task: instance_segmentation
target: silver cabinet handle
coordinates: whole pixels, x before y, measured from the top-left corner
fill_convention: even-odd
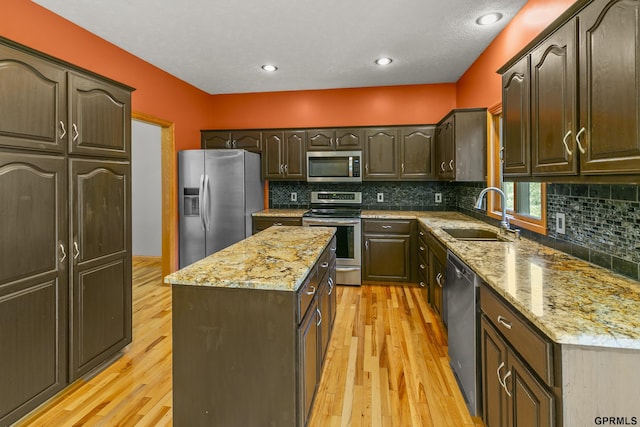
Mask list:
[[[330,249],[331,252],[335,252],[337,248],[336,246],[332,247]]]
[[[280,222],[277,222],[273,223],[273,226],[280,226],[284,225]]]
[[[419,284],[419,286],[424,288],[426,285],[423,281],[420,281]]]
[[[422,246],[419,247],[420,252],[426,251],[424,250],[426,249]]]
[[[60,258],[59,262],[61,263],[66,259],[67,255],[65,251],[64,246],[62,243],[59,243],[59,248],[62,254],[62,258]]]
[[[329,288],[328,295],[331,295],[333,290],[333,285],[334,285],[332,277],[329,277],[328,282]]]
[[[403,162],[401,165],[401,170],[403,174],[405,171],[405,167]]]
[[[59,139],[63,139],[66,135],[67,131],[66,130],[63,122],[61,120],[59,123],[62,131],[61,136],[60,134]]]
[[[421,270],[425,270],[426,266],[425,268],[425,265],[421,263],[419,266],[419,267]]]
[[[74,260],[77,259],[80,253],[77,242],[75,240],[73,244],[74,250],[74,257],[73,255]]]
[[[439,286],[442,287],[441,278],[442,280],[442,274],[440,273],[438,273],[436,277],[436,281]]]
[[[443,161],[440,166],[441,171],[444,172],[445,172],[445,162]]]
[[[365,166],[365,172],[368,173],[369,169],[369,167],[367,163]]]
[[[316,288],[314,286],[310,286],[309,288],[310,289],[306,291],[307,296],[308,295],[314,295],[316,291]]]
[[[507,378],[512,375],[512,371],[508,371],[502,380],[502,385],[506,393],[509,397],[512,397],[512,395],[509,391],[506,384]]]
[[[505,363],[506,362],[502,362],[497,369],[496,374],[497,372],[497,376],[500,386],[504,388],[505,386],[500,374],[501,369],[504,367]]]
[[[452,170],[454,170],[453,159],[451,159],[449,163],[449,166],[450,170],[454,171]]]
[[[232,142],[232,147],[235,148],[237,147],[237,142],[238,141],[234,140]]]
[[[390,225],[382,225],[381,228],[386,229],[390,229],[393,227]]]
[[[78,138],[79,136],[79,132],[77,127],[75,123],[73,125],[72,123],[72,128],[73,136],[72,140],[75,142]]]
[[[365,249],[368,250],[369,248],[369,242],[367,241],[365,241]]]
[[[419,234],[420,236],[424,236],[424,232],[420,231]]]
[[[320,310],[318,309],[320,308],[316,308],[316,311],[319,317],[319,319],[317,323],[316,322],[317,327],[318,325],[319,327],[322,322],[322,314]]]
[[[512,328],[512,324],[505,318],[503,316],[499,315],[497,319],[498,322],[508,329],[510,329]]]
[[[284,164],[281,164],[279,170],[280,168],[280,173],[283,174],[284,172]]]
[[[288,174],[288,164],[285,164],[284,167],[285,174]]]
[[[571,130],[569,130],[564,137],[562,141],[565,147],[565,149],[568,155],[570,156],[573,154],[572,150],[570,150],[567,143],[567,139],[571,134]]]
[[[329,264],[328,262],[324,262],[321,264],[321,268],[326,268],[330,265]]]
[[[586,154],[586,151],[582,146],[580,142],[580,136],[587,130],[583,127],[582,127],[576,136],[575,140],[579,149],[582,154]]]

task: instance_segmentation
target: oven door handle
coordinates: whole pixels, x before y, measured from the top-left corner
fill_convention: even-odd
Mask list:
[[[361,223],[360,219],[347,219],[335,218],[319,219],[315,219],[303,218],[303,226],[329,226],[327,227],[338,225],[357,225]]]

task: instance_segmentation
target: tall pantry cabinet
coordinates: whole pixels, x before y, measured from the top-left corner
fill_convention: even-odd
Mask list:
[[[10,424],[83,375],[107,361],[131,341],[131,185],[130,180],[131,88],[97,76],[4,39],[0,39],[0,232],[0,425]]]

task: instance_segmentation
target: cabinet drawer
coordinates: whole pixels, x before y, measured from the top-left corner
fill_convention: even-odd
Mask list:
[[[363,231],[366,233],[382,233],[405,234],[410,234],[411,230],[411,220],[387,220],[367,219],[363,221]]]
[[[301,322],[304,317],[318,290],[318,272],[316,267],[314,266],[312,270],[298,292],[298,304],[296,316],[296,320],[298,324]]]
[[[541,333],[533,329],[519,313],[483,284],[481,288],[481,294],[480,298],[481,308],[500,333],[509,341],[511,345],[541,378],[549,385],[553,386],[553,350],[552,343]]]
[[[429,249],[442,265],[446,265],[447,254],[446,253],[446,249],[443,244],[439,242],[433,234],[429,232],[426,235],[425,241]]]
[[[419,257],[421,257],[425,260],[429,259],[428,258],[428,247],[426,242],[423,238],[419,238],[418,241],[418,253]]]

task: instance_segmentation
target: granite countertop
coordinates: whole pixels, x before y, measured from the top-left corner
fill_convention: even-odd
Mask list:
[[[497,228],[457,212],[423,212],[363,211],[362,218],[410,219],[415,218],[425,225],[448,249],[466,263],[485,282],[507,300],[552,340],[556,343],[602,347],[640,349],[640,283],[574,257],[524,238],[517,240],[512,238],[508,241],[458,241],[442,230],[442,228],[481,228],[498,232]]]
[[[302,217],[304,213],[308,211],[308,209],[264,209],[266,210],[259,211],[252,214],[252,216],[257,217],[292,217],[290,218]]]
[[[165,283],[180,285],[291,291],[297,291],[337,230],[332,227],[310,227],[280,226],[269,228],[165,277]]]

